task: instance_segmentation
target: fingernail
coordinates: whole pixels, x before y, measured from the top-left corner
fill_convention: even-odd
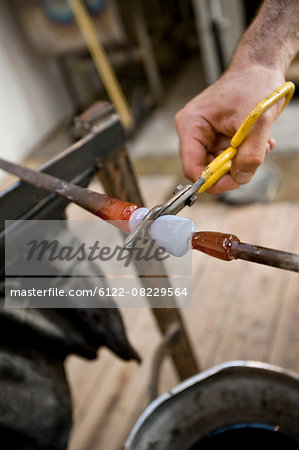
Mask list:
[[[237,183],[242,184],[249,182],[252,176],[252,172],[246,171],[236,171],[235,176],[234,178]]]

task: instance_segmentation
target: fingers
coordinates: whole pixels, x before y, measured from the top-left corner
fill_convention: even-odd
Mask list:
[[[210,118],[208,113],[210,109],[203,103],[199,110],[198,98],[195,102],[194,99],[176,114],[175,121],[180,141],[180,149],[183,168],[186,177],[193,181],[196,181],[205,167],[215,157],[224,150],[229,147],[231,138],[238,126],[233,118],[232,114],[224,115],[219,124],[219,120],[218,116]],[[271,126],[276,114],[272,107],[272,111],[267,111],[259,118],[250,132],[238,150],[238,152],[232,163],[231,174],[224,177],[206,192],[216,194],[229,190],[236,189],[241,184],[249,182],[257,169],[262,163],[266,154],[275,146],[275,140],[269,137]]]
[[[175,122],[180,141],[180,149],[183,168],[186,177],[193,181],[197,179],[207,163],[207,150],[214,138],[214,134],[212,129],[206,121],[199,117],[196,121],[188,116],[182,109],[175,117]]]
[[[210,123],[202,117],[197,117],[195,121],[193,117],[188,115],[185,110],[181,110],[175,117],[175,122],[179,137],[180,150],[183,168],[186,177],[193,181],[197,180],[203,170],[212,160],[216,156],[229,146],[230,142],[230,138],[221,134],[216,134]]]
[[[276,143],[275,139],[270,137],[268,140],[266,151],[266,153],[268,153],[275,147]]]
[[[258,120],[238,150],[237,154],[232,163],[231,174],[235,182],[239,184],[244,184],[250,181],[256,170],[262,163],[267,152],[274,146],[275,142],[272,138],[269,138],[271,127],[273,120],[271,116],[265,113],[258,119]]]
[[[233,190],[238,188],[241,186],[231,177],[232,176],[228,174],[224,176],[217,182],[217,183],[206,191],[210,194],[216,195],[222,193],[226,191]]]
[[[204,146],[200,142],[195,139],[191,137],[189,138],[187,137],[183,138],[183,136],[180,140],[180,148],[183,170],[186,177],[194,182],[199,176],[206,165],[206,152]]]
[[[222,193],[227,191],[236,189],[240,187],[240,184],[235,181],[229,173],[220,179],[217,183],[206,191],[210,194],[215,195]],[[276,143],[275,139],[269,137],[266,147],[266,153],[270,152],[274,147]],[[208,154],[207,159],[207,165],[222,151],[216,151],[214,155]],[[221,149],[229,147],[230,138],[226,138],[222,140],[225,145],[221,144]]]
[[[236,189],[240,187],[240,184],[235,181],[230,174],[226,174],[228,175],[223,176],[216,184],[206,191],[210,194],[216,195],[224,192],[227,191]],[[266,153],[270,152],[274,147],[276,143],[275,139],[271,138],[269,138],[267,143],[266,146]],[[208,163],[210,163],[214,158],[211,154],[210,157],[208,155]],[[220,153],[218,152],[217,151],[215,156],[216,156]],[[228,147],[228,143],[227,145],[224,147]]]

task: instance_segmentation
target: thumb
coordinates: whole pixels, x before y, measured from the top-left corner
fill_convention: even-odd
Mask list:
[[[267,147],[271,128],[273,121],[272,117],[265,112],[257,121],[242,144],[239,148],[237,154],[232,163],[231,172],[232,178],[239,184],[244,184],[249,182],[257,169],[263,162],[267,151]]]

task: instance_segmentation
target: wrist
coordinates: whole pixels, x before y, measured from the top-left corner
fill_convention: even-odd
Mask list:
[[[244,58],[240,63],[236,62],[228,68],[219,81],[219,85],[227,86],[227,90],[229,94],[232,107],[232,111],[231,115],[233,116],[234,126],[235,130],[237,130],[248,113],[264,98],[280,87],[286,81],[281,69],[271,68],[262,64],[257,63],[253,64],[246,64]],[[267,111],[263,115],[263,117],[269,116],[272,121],[278,116],[284,101],[280,100]]]
[[[232,59],[232,65],[249,64],[263,66],[280,71],[284,75],[293,59],[299,51],[299,4],[298,0],[288,0],[288,3],[282,0],[264,0],[261,8],[258,14],[243,36]]]
[[[266,72],[267,70],[271,71],[280,72],[282,76],[284,76],[291,62],[298,52],[297,41],[293,42],[290,40],[286,40],[283,44],[272,40],[268,44],[266,39],[262,44],[255,44],[250,40],[243,39],[245,41],[241,41],[230,63],[229,68],[231,70],[238,70],[247,68],[251,66],[263,68]]]
[[[259,83],[264,81],[272,86],[276,79],[278,84],[285,82],[285,77],[286,69],[284,63],[272,61],[271,65],[257,59],[253,58],[252,54],[248,51],[243,48],[241,52],[235,54],[226,71],[230,75],[234,74],[239,77],[242,74],[245,79],[249,76],[253,79],[256,75],[256,82]]]
[[[253,63],[247,58],[244,55],[242,58],[233,60],[221,78],[228,78],[236,81],[236,83],[241,90],[251,90],[252,93],[265,89],[266,90],[264,95],[267,95],[267,90],[271,91],[277,88],[285,82],[285,75],[282,68],[274,66],[270,67],[257,61]]]

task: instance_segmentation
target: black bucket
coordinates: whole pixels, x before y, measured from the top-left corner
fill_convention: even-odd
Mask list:
[[[185,381],[168,393],[163,395],[149,405],[134,427],[125,445],[123,450],[204,450],[218,448],[238,449],[245,444],[250,447],[255,445],[259,448],[266,443],[268,448],[274,445],[288,450],[299,449],[299,379],[298,375],[280,368],[263,363],[246,361],[235,361],[222,364],[199,374]]]

